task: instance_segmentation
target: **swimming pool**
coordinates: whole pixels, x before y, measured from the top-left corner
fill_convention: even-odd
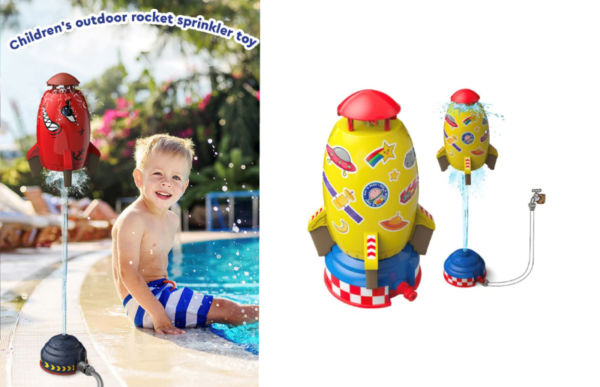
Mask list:
[[[204,294],[210,294],[216,297],[226,298],[244,304],[259,304],[259,238],[241,238],[189,243],[182,246],[182,254],[178,256],[172,252],[169,255],[169,267],[168,274],[170,279],[176,282],[178,286],[184,286]],[[249,352],[258,354],[259,332],[258,323],[237,327],[230,327],[220,324],[213,324],[211,331],[216,334],[242,346]]]

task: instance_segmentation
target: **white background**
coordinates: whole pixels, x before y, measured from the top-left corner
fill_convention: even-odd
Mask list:
[[[542,385],[599,386],[600,343],[598,222],[599,211],[598,166],[600,76],[598,7],[582,2],[501,2],[491,3],[461,1],[406,3],[369,1],[365,2],[271,1],[261,3],[261,106],[261,386],[359,386],[378,385],[407,386],[515,386]],[[422,257],[423,279],[415,303],[397,297],[390,308],[375,310],[352,308],[331,297],[323,282],[324,258],[318,257],[307,230],[309,216],[323,204],[321,174],[326,141],[335,122],[337,105],[353,92],[370,87],[385,92],[403,107],[399,117],[405,123],[415,146],[420,176],[419,203],[433,214],[437,226],[427,255]],[[470,246],[486,259],[490,280],[507,280],[521,275],[528,260],[528,204],[532,188],[543,188],[548,203],[536,208],[536,264],[530,278],[513,287],[458,289],[445,283],[442,274],[445,257],[462,246],[461,197],[448,183],[448,172],[440,172],[435,153],[443,145],[441,106],[460,88],[473,88],[504,120],[490,116],[491,142],[500,152],[495,171],[488,171],[482,194],[471,202]]]

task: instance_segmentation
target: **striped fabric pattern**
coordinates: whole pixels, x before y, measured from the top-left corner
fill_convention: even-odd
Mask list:
[[[161,279],[147,283],[149,288],[165,309],[165,311],[175,327],[179,328],[194,327],[206,327],[206,319],[213,300],[213,296],[200,294],[188,288],[182,287],[173,289],[172,283],[164,283]],[[150,328],[154,328],[151,315],[145,311],[135,299],[130,294],[123,300],[123,305],[129,318],[136,327]]]

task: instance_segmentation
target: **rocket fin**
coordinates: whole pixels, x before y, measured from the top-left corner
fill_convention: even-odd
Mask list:
[[[91,143],[90,143],[88,148],[87,157],[85,164],[90,174],[93,175],[96,173],[98,162],[99,162],[100,154],[99,150]]]
[[[63,164],[64,182],[64,186],[67,187],[71,187],[72,181],[73,162],[72,158],[72,154],[70,150],[66,149],[63,152]]]
[[[495,168],[496,161],[498,157],[498,153],[496,149],[490,143],[488,150],[488,155],[486,159],[486,163],[491,170],[494,170]]]
[[[312,215],[309,221],[308,230],[311,235],[319,256],[323,256],[327,255],[335,244],[329,232],[327,225],[327,215],[325,207],[321,207],[316,213]]]
[[[366,232],[364,235],[364,264],[366,276],[366,287],[369,289],[378,289],[378,237],[377,232]]]
[[[415,218],[415,228],[409,242],[413,247],[416,252],[422,255],[426,254],[431,238],[435,229],[435,223],[431,214],[420,205],[419,204]]]
[[[437,157],[441,170],[444,171],[448,169],[449,164],[445,147],[442,147],[437,153]]]
[[[38,176],[43,168],[40,161],[39,151],[39,147],[37,142],[28,152],[26,157],[28,161],[32,175],[34,178]]]
[[[471,185],[471,161],[470,157],[465,157],[464,162],[465,183],[467,185]]]

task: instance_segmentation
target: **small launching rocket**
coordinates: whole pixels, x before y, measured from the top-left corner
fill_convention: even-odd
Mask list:
[[[43,168],[55,171],[63,171],[65,187],[71,187],[72,171],[80,169],[86,166],[90,174],[95,173],[100,156],[100,152],[90,141],[90,116],[86,101],[81,91],[74,89],[80,82],[74,77],[64,72],[51,77],[46,84],[53,87],[45,92],[42,98],[38,112],[37,127],[37,142],[26,155],[33,177],[37,177]]]
[[[476,170],[487,164],[490,169],[494,170],[498,154],[497,150],[490,144],[490,136],[488,119],[483,107],[479,102],[479,95],[470,89],[461,89],[452,95],[450,105],[446,113],[444,124],[444,146],[438,151],[437,158],[442,171],[446,170],[450,164],[454,169],[465,172],[465,185],[471,185],[471,172]]]

